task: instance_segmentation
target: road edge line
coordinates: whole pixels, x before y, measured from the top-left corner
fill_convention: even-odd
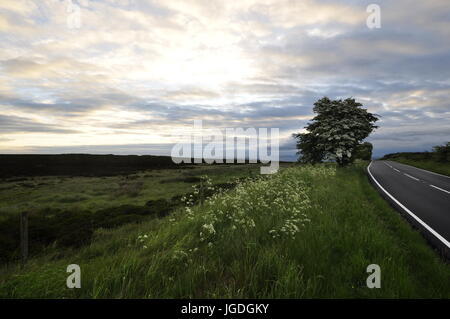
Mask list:
[[[372,174],[370,170],[370,166],[371,166],[373,161],[371,161],[367,168],[367,170],[369,174],[372,179],[382,191],[388,195],[392,200],[406,212],[411,216],[420,224],[439,240],[446,246],[450,249],[450,242],[449,242],[432,228],[423,221],[413,213],[405,206],[400,202],[392,195],[381,186],[381,185],[375,178]]]

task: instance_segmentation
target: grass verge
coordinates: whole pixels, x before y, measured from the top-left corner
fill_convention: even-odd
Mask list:
[[[45,255],[33,259],[22,269],[18,266],[10,266],[0,269],[0,297],[6,298],[204,298],[450,298],[450,269],[426,243],[419,233],[413,230],[408,223],[383,200],[368,181],[363,164],[341,169],[323,166],[301,166],[288,168],[273,176],[252,179],[239,185],[233,190],[215,195],[201,206],[189,206],[164,219],[156,219],[136,225],[129,225],[113,230],[98,230],[91,245],[78,250],[50,251]],[[82,289],[66,289],[66,267],[70,264],[80,264],[82,275]],[[369,264],[380,264],[382,277],[380,289],[369,289],[366,285],[366,269]]]

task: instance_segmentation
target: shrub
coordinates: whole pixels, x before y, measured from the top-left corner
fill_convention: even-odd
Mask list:
[[[447,142],[445,145],[435,146],[434,145],[433,149],[437,157],[437,160],[443,162],[449,162],[450,160],[450,142]]]

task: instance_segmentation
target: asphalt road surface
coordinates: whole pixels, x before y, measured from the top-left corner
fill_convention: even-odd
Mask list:
[[[372,161],[368,168],[369,176],[375,186],[385,198],[407,217],[413,224],[421,230],[432,243],[443,249],[448,253],[450,246],[450,177],[391,161]]]

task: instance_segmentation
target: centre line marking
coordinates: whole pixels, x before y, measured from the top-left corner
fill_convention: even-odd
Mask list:
[[[393,167],[385,162],[383,162],[385,165],[391,168],[393,168]]]
[[[412,176],[408,174],[404,173],[404,175],[408,177],[417,181],[421,181],[419,179]]]
[[[434,185],[429,184],[431,185],[430,186],[434,188],[444,192],[450,194],[450,191],[448,191],[439,187],[438,187]]]

